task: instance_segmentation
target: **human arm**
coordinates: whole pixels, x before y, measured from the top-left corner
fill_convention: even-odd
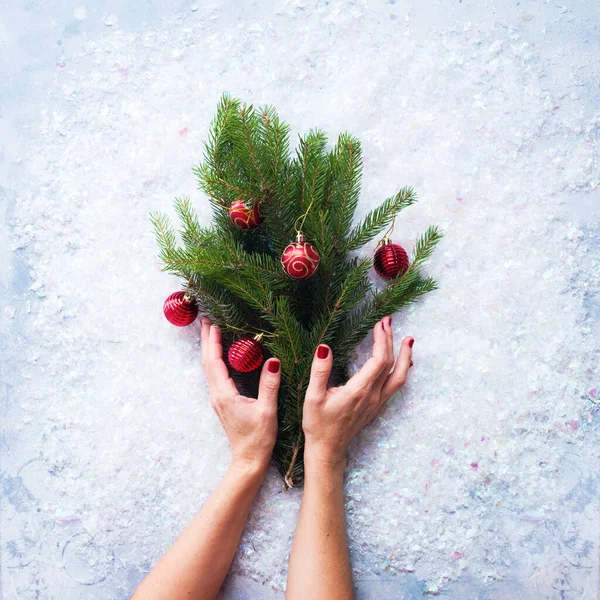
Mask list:
[[[191,598],[205,600],[215,598],[230,567],[254,498],[267,472],[277,430],[277,397],[280,380],[280,365],[278,359],[268,359],[262,370],[257,400],[239,394],[222,358],[221,332],[207,319],[202,319],[203,366],[209,385],[211,402],[228,436],[232,451],[232,460],[227,474],[190,524],[142,583],[131,600],[187,600]]]
[[[305,451],[304,455],[305,475],[304,492],[288,569],[287,600],[346,600],[354,598],[344,516],[343,475],[346,464],[346,450],[351,440],[380,413],[388,399],[404,384],[411,362],[413,338],[404,338],[398,359],[394,367],[393,337],[390,317],[386,317],[374,327],[373,355],[362,368],[344,387],[326,388],[333,363],[332,350],[327,346],[319,346],[314,356],[310,382],[304,402],[303,425],[305,436]]]

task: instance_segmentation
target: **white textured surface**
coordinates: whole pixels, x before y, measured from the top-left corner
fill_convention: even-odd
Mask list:
[[[191,169],[201,158],[201,144],[221,92],[227,90],[249,102],[273,104],[298,133],[318,124],[333,136],[347,129],[363,140],[365,164],[361,214],[405,184],[414,185],[422,201],[399,218],[394,239],[407,247],[428,224],[440,224],[447,234],[428,269],[442,289],[393,320],[397,336],[414,335],[414,365],[406,388],[352,448],[347,487],[348,520],[354,567],[362,598],[414,598],[443,591],[454,598],[596,598],[598,594],[598,381],[600,259],[598,241],[600,174],[598,162],[598,5],[586,0],[565,7],[527,0],[501,9],[392,0],[385,2],[194,3],[66,5],[11,4],[0,8],[3,84],[0,94],[0,205],[7,213],[0,226],[0,349],[4,356],[0,383],[2,516],[0,598],[125,598],[190,519],[226,469],[227,443],[210,408],[201,369],[197,326],[176,330],[161,315],[162,300],[179,285],[160,271],[147,215],[150,208],[169,211],[174,195],[191,194],[201,215],[209,217],[207,204],[196,191]],[[235,567],[229,598],[280,597],[301,492],[284,493],[274,472],[259,497]],[[261,591],[248,591],[245,576],[257,581]],[[366,344],[357,355],[357,366],[365,359]]]

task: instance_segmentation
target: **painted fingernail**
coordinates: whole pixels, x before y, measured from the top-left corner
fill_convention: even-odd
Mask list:
[[[273,359],[269,361],[268,367],[267,367],[269,372],[274,374],[278,373],[280,368],[280,364],[279,360],[275,359]]]
[[[320,345],[318,348],[317,353],[317,357],[320,359],[326,359],[329,355],[329,349],[328,347],[324,345]]]
[[[391,329],[392,319],[391,317],[387,317],[386,320],[387,327]]]
[[[409,342],[409,345],[412,349],[415,340],[413,339],[415,338],[411,338]]]
[[[413,360],[411,360],[410,365],[410,367],[412,367],[414,363]]]

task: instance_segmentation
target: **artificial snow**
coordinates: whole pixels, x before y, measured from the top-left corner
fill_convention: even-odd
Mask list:
[[[172,328],[162,315],[162,301],[181,284],[161,271],[147,212],[171,211],[174,196],[190,195],[203,222],[211,214],[190,170],[202,159],[202,143],[223,90],[254,104],[272,103],[297,135],[317,125],[334,137],[346,129],[362,139],[364,156],[363,192],[358,217],[405,185],[413,185],[421,200],[398,218],[392,240],[409,249],[430,223],[440,225],[446,236],[426,268],[441,288],[393,319],[396,344],[407,334],[416,338],[408,384],[350,448],[346,488],[347,521],[354,573],[361,598],[410,598],[442,594],[455,598],[596,598],[598,594],[598,389],[600,252],[598,242],[600,181],[596,3],[581,0],[566,7],[530,0],[499,9],[433,2],[291,2],[170,3],[159,12],[116,3],[106,13],[90,4],[47,11],[38,3],[0,8],[0,42],[5,45],[0,152],[0,204],[6,212],[0,228],[1,467],[0,595],[4,598],[126,598],[194,515],[227,469],[228,444],[210,404],[200,364],[199,322],[185,329]],[[301,490],[286,491],[274,470],[259,494],[235,562],[227,598],[282,598]],[[356,352],[354,369],[367,359],[369,339]]]

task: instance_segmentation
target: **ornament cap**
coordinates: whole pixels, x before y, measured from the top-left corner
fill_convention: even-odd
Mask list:
[[[301,244],[303,243],[304,239],[303,235],[302,233],[298,231],[296,235],[296,243]]]
[[[257,333],[253,338],[255,341],[260,342],[261,342],[264,337],[264,334],[262,333]]]
[[[384,236],[380,242],[380,245],[385,246],[383,245],[387,245],[391,243],[391,239],[387,236]]]

